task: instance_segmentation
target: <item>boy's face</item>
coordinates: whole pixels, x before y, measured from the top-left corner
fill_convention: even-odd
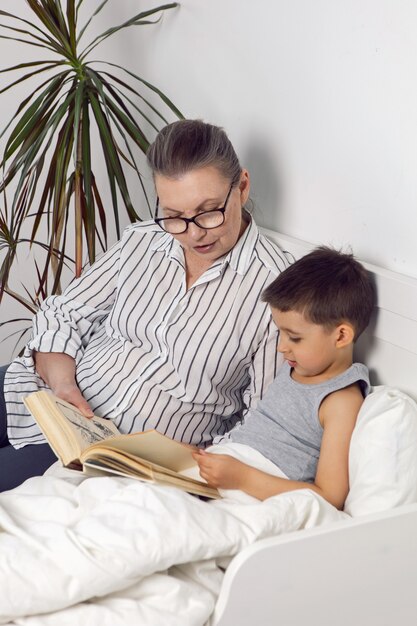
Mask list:
[[[335,376],[338,372],[340,351],[337,346],[340,335],[340,326],[330,329],[321,325],[315,324],[306,319],[302,314],[296,311],[283,312],[271,307],[272,318],[280,331],[278,349],[283,355],[295,373],[297,378],[301,381],[305,378]]]

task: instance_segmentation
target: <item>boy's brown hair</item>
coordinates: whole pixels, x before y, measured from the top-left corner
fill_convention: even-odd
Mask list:
[[[344,253],[328,247],[321,246],[299,259],[278,276],[263,292],[262,299],[272,307],[284,312],[293,310],[302,314],[311,322],[328,327],[334,327],[346,320],[355,328],[355,341],[367,326],[376,303],[376,290],[369,273],[350,253]]]

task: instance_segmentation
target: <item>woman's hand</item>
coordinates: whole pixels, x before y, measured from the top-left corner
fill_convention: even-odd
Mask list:
[[[192,454],[199,466],[201,477],[207,481],[209,485],[216,488],[231,489],[242,489],[245,482],[245,476],[248,469],[247,465],[228,455],[213,454],[200,449],[198,452]]]
[[[34,355],[36,370],[39,375],[46,383],[55,395],[76,407],[85,417],[89,418],[93,417],[93,413],[87,402],[82,395],[76,383],[75,374],[75,360],[68,355],[61,353],[51,353],[35,352]]]
[[[76,407],[84,416],[91,419],[94,415],[89,405],[82,395],[78,387],[75,382],[71,384],[69,383],[64,383],[58,384],[51,389],[56,396],[69,403]]]

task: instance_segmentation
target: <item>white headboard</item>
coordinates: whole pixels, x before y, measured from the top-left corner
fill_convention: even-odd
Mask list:
[[[377,287],[378,305],[370,325],[359,339],[355,349],[355,358],[369,366],[372,385],[383,384],[399,388],[417,400],[417,279],[403,275],[363,262],[364,266],[372,273]],[[316,246],[267,229],[261,229],[266,236],[279,244],[281,248],[295,258],[299,258]]]

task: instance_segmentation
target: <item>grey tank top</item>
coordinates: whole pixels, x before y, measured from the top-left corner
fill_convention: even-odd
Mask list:
[[[321,383],[308,385],[296,382],[291,377],[291,369],[287,362],[284,362],[274,380],[268,388],[266,393],[255,409],[250,410],[244,422],[238,425],[225,436],[214,442],[221,443],[231,441],[248,445],[256,449],[278,466],[290,480],[314,482],[320,450],[323,432],[318,413],[320,405],[324,398],[331,393],[358,382],[365,397],[368,393],[370,385],[368,369],[364,364],[354,363],[347,370],[336,377]]]

